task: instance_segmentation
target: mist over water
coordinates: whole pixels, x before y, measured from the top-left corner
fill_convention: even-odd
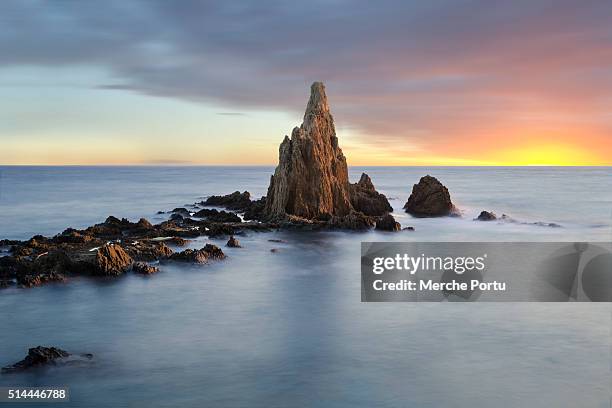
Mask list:
[[[95,360],[86,366],[50,368],[0,377],[0,385],[70,385],[72,402],[66,406],[89,407],[123,406],[184,407],[285,407],[289,406],[376,407],[487,407],[501,405],[511,407],[609,407],[610,305],[603,303],[498,303],[451,304],[397,303],[377,304],[360,302],[360,241],[610,241],[612,228],[612,172],[607,168],[350,168],[351,181],[357,181],[362,171],[367,171],[379,191],[387,195],[402,226],[414,226],[416,231],[382,232],[250,233],[239,237],[244,248],[223,248],[229,259],[208,265],[165,264],[157,275],[143,277],[130,274],[114,280],[73,279],[68,283],[24,290],[14,288],[0,291],[0,366],[22,359],[30,346],[55,345],[72,352],[92,352]],[[0,167],[0,238],[26,239],[35,234],[53,235],[68,227],[82,228],[104,220],[109,215],[160,222],[168,216],[155,214],[198,201],[204,196],[247,190],[257,197],[265,194],[272,167]],[[463,218],[415,219],[401,211],[414,183],[423,175],[432,174],[448,187],[454,202],[463,212]],[[531,225],[472,221],[482,209],[507,214],[521,222],[555,222],[563,227],[554,228]],[[211,242],[223,247],[226,240],[201,237],[189,244],[195,248]]]

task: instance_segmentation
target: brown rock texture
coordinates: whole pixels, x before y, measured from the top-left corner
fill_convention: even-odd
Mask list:
[[[331,114],[323,82],[314,82],[311,87],[311,94],[301,126],[294,128],[290,139],[287,135],[279,147],[279,163],[271,179],[264,210],[266,215],[272,218],[284,218],[287,214],[309,219],[313,219],[322,215],[343,216],[347,215],[353,210],[350,199],[347,163],[341,149],[338,145],[333,118]]]
[[[395,220],[395,218],[390,214],[386,214],[379,219],[376,223],[376,229],[386,231],[401,231],[401,224]]]
[[[361,212],[366,215],[373,216],[381,216],[393,211],[393,209],[389,203],[385,195],[377,192],[368,174],[362,173],[361,177],[358,183],[352,184],[350,186],[350,193],[351,203],[354,209]]]
[[[427,175],[420,179],[419,183],[414,185],[410,196],[404,207],[406,212],[416,217],[435,217],[452,215],[457,214],[457,210],[451,201],[450,195],[447,188],[434,177]]]
[[[133,261],[132,259],[121,246],[114,244],[105,245],[98,250],[96,254],[95,265],[97,269],[97,274],[105,276],[115,276],[123,273],[132,265]]]

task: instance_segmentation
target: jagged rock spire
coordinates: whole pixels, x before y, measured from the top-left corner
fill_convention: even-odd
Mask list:
[[[381,216],[392,210],[385,196],[377,192],[368,176],[363,174],[359,183],[353,185],[349,184],[347,164],[336,135],[334,123],[323,83],[317,81],[311,85],[311,93],[301,126],[294,128],[290,138],[286,135],[279,148],[279,163],[272,177],[265,202],[264,215],[268,218],[278,219],[293,216],[309,219],[328,220],[331,225],[356,229],[367,228],[373,224],[372,216]]]
[[[346,160],[338,144],[333,121],[323,83],[315,82],[312,86],[302,125],[294,128],[290,138],[286,135],[279,149],[279,163],[271,180],[268,191],[265,212],[270,216],[282,217],[288,214],[311,219],[327,215],[344,216],[352,210],[349,194],[348,172]]]

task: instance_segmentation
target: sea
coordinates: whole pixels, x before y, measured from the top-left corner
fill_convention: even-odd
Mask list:
[[[69,386],[70,402],[53,405],[76,407],[610,407],[610,361],[611,306],[606,303],[362,303],[360,296],[360,242],[379,241],[517,241],[610,242],[612,238],[612,167],[350,167],[353,183],[366,171],[379,191],[388,197],[398,222],[415,231],[385,232],[304,232],[286,231],[252,232],[239,236],[242,248],[225,248],[225,239],[197,238],[188,247],[199,248],[210,242],[223,247],[228,259],[206,265],[164,264],[158,274],[146,277],[129,274],[112,280],[75,278],[66,283],[29,289],[11,288],[0,291],[0,367],[22,359],[30,346],[51,345],[76,353],[93,353],[94,359],[79,364],[0,375],[0,386]],[[274,167],[198,167],[192,166],[64,167],[0,166],[0,239],[25,239],[38,234],[53,236],[68,227],[83,228],[102,221],[110,215],[135,221],[143,216],[155,224],[168,218],[168,210],[193,204],[210,195],[248,190],[255,199],[265,194]],[[402,210],[414,184],[426,174],[436,176],[447,188],[463,216],[427,219],[411,217]],[[482,209],[510,216],[514,222],[473,222]]]

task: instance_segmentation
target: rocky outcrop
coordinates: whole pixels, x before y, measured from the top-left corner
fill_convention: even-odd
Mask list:
[[[210,221],[219,222],[239,223],[243,220],[236,214],[232,212],[220,211],[213,209],[202,209],[194,214],[194,217],[204,218]]]
[[[185,262],[199,263],[201,264],[206,263],[210,260],[220,260],[225,258],[225,255],[222,250],[218,247],[214,245],[210,244],[206,244],[206,246],[198,250],[191,249],[187,249],[178,253],[176,253],[170,256],[169,259],[174,261]]]
[[[376,229],[386,231],[393,231],[393,232],[401,230],[401,224],[395,220],[391,214],[386,214],[378,219],[376,222]]]
[[[127,271],[134,261],[132,259],[119,244],[109,244],[98,249],[95,260],[96,271],[96,275],[107,276],[117,276]]]
[[[359,212],[353,211],[346,216],[338,217],[334,216],[326,223],[325,227],[330,228],[339,229],[362,230],[367,230],[375,226],[375,221],[373,217],[367,216]]]
[[[251,204],[250,193],[247,191],[240,193],[238,190],[230,194],[222,196],[211,196],[206,200],[200,203],[202,205],[209,206],[213,206],[224,207],[231,210],[238,211],[245,211],[250,208]]]
[[[363,173],[358,183],[352,184],[350,186],[350,195],[351,203],[354,209],[361,212],[366,215],[373,216],[382,216],[394,210],[389,203],[385,195],[377,192],[370,178],[367,174]]]
[[[180,215],[182,217],[190,217],[191,213],[185,208],[183,207],[179,207],[172,210],[171,213]]]
[[[418,184],[414,185],[410,196],[404,207],[406,212],[416,217],[436,217],[453,215],[457,215],[458,212],[452,202],[447,188],[434,177],[428,175],[421,178]]]
[[[78,359],[92,360],[93,355],[88,353],[74,355],[62,349],[54,347],[50,347],[38,346],[39,347],[30,348],[26,357],[22,360],[14,364],[2,368],[2,373],[10,373],[22,371],[32,368],[49,365],[57,365],[63,362],[70,363],[78,362]]]
[[[497,219],[496,215],[492,212],[486,211],[481,211],[481,212],[478,217],[473,220],[478,221],[493,221]]]
[[[187,245],[185,238],[204,236],[210,237],[235,235],[247,230],[254,231],[268,231],[272,228],[278,228],[279,224],[266,222],[219,222],[206,219],[183,218],[179,221],[164,221],[155,225],[144,219],[135,222],[110,216],[102,223],[80,230],[69,228],[60,234],[50,238],[38,235],[26,241],[10,240],[0,241],[0,289],[10,287],[15,285],[26,288],[54,282],[63,282],[74,276],[119,276],[131,269],[135,273],[152,273],[152,269],[143,265],[132,265],[136,262],[150,262],[167,260],[174,252],[165,243],[170,243],[177,246]],[[202,252],[192,256],[195,261],[203,261],[213,259],[222,259],[225,254],[217,247],[210,245],[203,248]],[[189,253],[177,257],[189,261]],[[213,209],[215,214],[224,213]],[[236,221],[235,214],[230,219]]]
[[[159,268],[155,266],[149,264],[145,262],[138,262],[134,263],[132,268],[133,272],[144,275],[150,275],[155,273],[159,271]]]
[[[241,246],[239,240],[234,237],[235,236],[230,236],[230,237],[227,243],[226,242],[226,246],[236,248],[240,248]]]
[[[301,126],[293,129],[291,139],[286,135],[279,149],[279,163],[271,179],[266,198],[265,213],[269,217],[283,219],[287,214],[309,219],[313,219],[323,214],[339,217],[346,216],[353,210],[350,200],[348,173],[346,160],[338,144],[333,118],[330,112],[324,85],[320,82],[314,82],[311,87],[311,94]]]
[[[263,218],[271,220],[287,222],[310,229],[325,227],[330,228],[365,229],[373,227],[375,222],[370,216],[384,214],[392,209],[384,196],[376,192],[368,176],[364,175],[358,184],[353,185],[349,184],[347,162],[339,145],[324,86],[321,82],[314,82],[311,87],[311,93],[301,126],[294,128],[290,137],[286,136],[279,148],[279,162],[271,179],[263,208]]]

